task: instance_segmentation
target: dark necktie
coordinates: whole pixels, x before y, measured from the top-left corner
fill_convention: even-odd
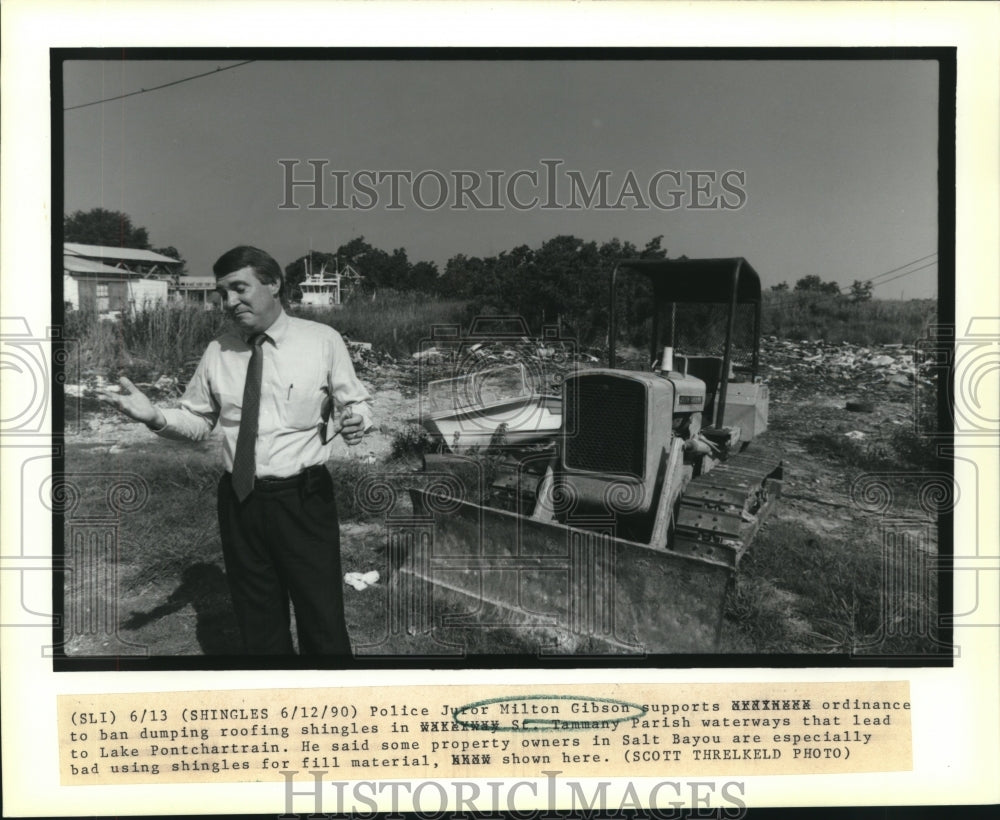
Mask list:
[[[252,352],[245,383],[239,431],[233,465],[232,478],[233,488],[240,502],[246,498],[253,488],[255,476],[255,442],[257,436],[263,365],[262,345],[267,338],[266,334],[260,333],[248,339]]]

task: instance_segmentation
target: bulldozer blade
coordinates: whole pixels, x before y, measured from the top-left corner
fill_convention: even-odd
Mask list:
[[[410,589],[420,589],[420,596],[411,596],[411,606],[420,606],[428,629],[505,627],[528,633],[544,652],[647,654],[707,652],[716,650],[722,625],[724,599],[733,571],[731,561],[703,555],[686,555],[616,537],[613,519],[569,520],[566,524],[542,521],[455,499],[442,499],[411,488],[415,519],[430,537],[412,538],[399,568]]]

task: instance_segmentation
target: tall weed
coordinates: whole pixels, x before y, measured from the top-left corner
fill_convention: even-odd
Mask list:
[[[764,292],[762,308],[762,334],[792,339],[823,340],[830,342],[847,342],[863,345],[910,343],[926,335],[928,327],[937,319],[937,301],[932,299],[902,301],[898,300],[873,300],[855,303],[843,296],[831,296],[824,293],[793,292]]]
[[[67,310],[64,323],[66,338],[76,341],[84,371],[112,378],[123,373],[134,380],[151,380],[162,374],[175,374],[190,368],[210,341],[222,331],[228,320],[223,312],[191,305],[177,306],[158,306],[116,319],[100,318],[92,312]],[[408,355],[419,349],[421,341],[429,339],[435,325],[449,324],[468,325],[467,303],[457,300],[441,300],[419,294],[381,291],[374,298],[360,295],[348,301],[343,307],[314,310],[292,307],[291,314],[330,325],[354,341],[372,343],[376,349],[398,357]]]
[[[151,378],[163,373],[177,373],[200,355],[207,343],[221,331],[227,320],[221,311],[207,311],[195,305],[173,306],[160,306],[112,321],[86,312],[68,310],[65,317],[66,337],[77,341],[84,369],[109,375],[124,371],[140,378]],[[849,302],[846,298],[804,293],[766,293],[762,310],[762,333],[791,339],[813,339],[860,344],[906,343],[922,337],[937,315],[935,300]],[[373,295],[355,293],[339,308],[312,309],[293,306],[290,313],[330,325],[354,341],[371,343],[377,349],[398,358],[417,352],[422,342],[430,339],[435,326],[456,325],[464,331],[472,319],[471,305],[465,300],[439,298],[416,292],[380,291]]]
[[[417,292],[402,292],[390,290],[381,290],[373,295],[358,293],[352,294],[341,307],[316,309],[293,307],[293,314],[330,325],[352,340],[371,343],[376,349],[397,357],[406,356],[418,351],[422,341],[430,339],[434,325],[456,324],[466,328],[470,319],[468,303],[462,300],[444,300]]]

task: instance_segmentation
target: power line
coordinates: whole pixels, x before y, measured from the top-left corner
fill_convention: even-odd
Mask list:
[[[225,67],[218,67],[212,71],[206,72],[159,85],[148,89],[144,88],[137,91],[98,100],[82,104],[66,107],[63,110],[64,112],[101,104],[166,88],[236,68],[255,62],[255,60],[248,60]]]
[[[906,276],[937,264],[937,260],[929,262],[921,266],[897,275],[874,284],[873,287],[877,287],[902,277]]]
[[[872,284],[873,288],[919,271],[937,264],[937,260],[932,261],[918,267],[907,270],[903,270],[917,263],[937,255],[936,251],[892,269],[876,275],[868,279],[859,281]],[[774,306],[778,307],[784,304],[794,302],[797,298],[793,294],[800,291],[788,291],[787,294],[777,299],[772,299],[770,303]],[[847,295],[850,291],[850,286],[840,287],[840,293],[833,294],[825,293],[821,295],[817,293],[818,301],[827,301],[838,298],[843,295]],[[882,278],[900,271],[904,271],[887,279]]]
[[[865,281],[872,282],[883,277],[901,270],[929,258],[938,255],[934,252],[923,257],[921,257],[898,267],[877,275]],[[921,267],[927,267],[926,265]]]

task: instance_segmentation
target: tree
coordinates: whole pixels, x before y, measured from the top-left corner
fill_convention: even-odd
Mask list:
[[[338,248],[334,254],[343,262],[351,264],[363,277],[362,284],[365,289],[371,291],[381,288],[405,289],[409,266],[405,250],[397,249],[391,254],[372,246],[361,237],[356,237]]]
[[[586,341],[596,341],[607,336],[608,324],[608,300],[607,289],[611,272],[619,261],[638,258],[649,259],[665,259],[668,253],[662,246],[662,236],[656,236],[647,243],[640,253],[630,241],[623,242],[615,238],[601,245],[598,251],[602,261],[603,283],[597,283],[602,291],[595,292],[594,301],[590,312],[592,333]],[[633,342],[636,337],[641,334],[646,322],[653,314],[653,294],[652,281],[648,276],[632,273],[617,277],[616,288],[616,317],[619,341]]]
[[[771,286],[770,290],[777,292],[784,292],[789,290],[789,286],[787,282],[782,282],[775,285]]]
[[[667,250],[662,247],[663,235],[657,235],[650,240],[645,246],[643,250],[639,255],[642,259],[665,259],[667,256]]]
[[[481,280],[485,264],[484,260],[477,257],[468,257],[463,254],[458,254],[449,259],[445,267],[445,271],[437,281],[437,289],[440,294],[461,298],[469,298],[475,293]]]
[[[135,227],[127,214],[117,211],[110,211],[103,208],[95,208],[88,211],[78,210],[64,217],[64,241],[94,245],[149,250],[150,246],[147,229],[140,227]]]
[[[439,272],[437,267],[434,263],[422,261],[412,265],[409,274],[407,284],[408,288],[426,293],[433,293],[437,291],[437,287],[439,276]]]
[[[823,282],[819,276],[815,275],[808,275],[798,280],[795,285],[794,290],[820,293],[834,295],[840,295],[840,286],[835,282]]]
[[[615,238],[600,245],[571,235],[560,235],[546,241],[536,248],[522,245],[482,259],[459,254],[449,259],[438,282],[439,292],[472,300],[472,308],[477,312],[519,315],[536,331],[542,324],[560,324],[566,333],[586,344],[606,336],[609,277],[617,262],[626,259],[667,257],[660,236],[654,237],[640,250],[634,245]],[[651,287],[646,276],[620,276],[617,289],[620,328],[641,327],[651,314]]]
[[[864,281],[856,280],[851,284],[850,293],[851,301],[856,303],[865,302],[871,300],[873,295],[873,284],[869,281]]]

